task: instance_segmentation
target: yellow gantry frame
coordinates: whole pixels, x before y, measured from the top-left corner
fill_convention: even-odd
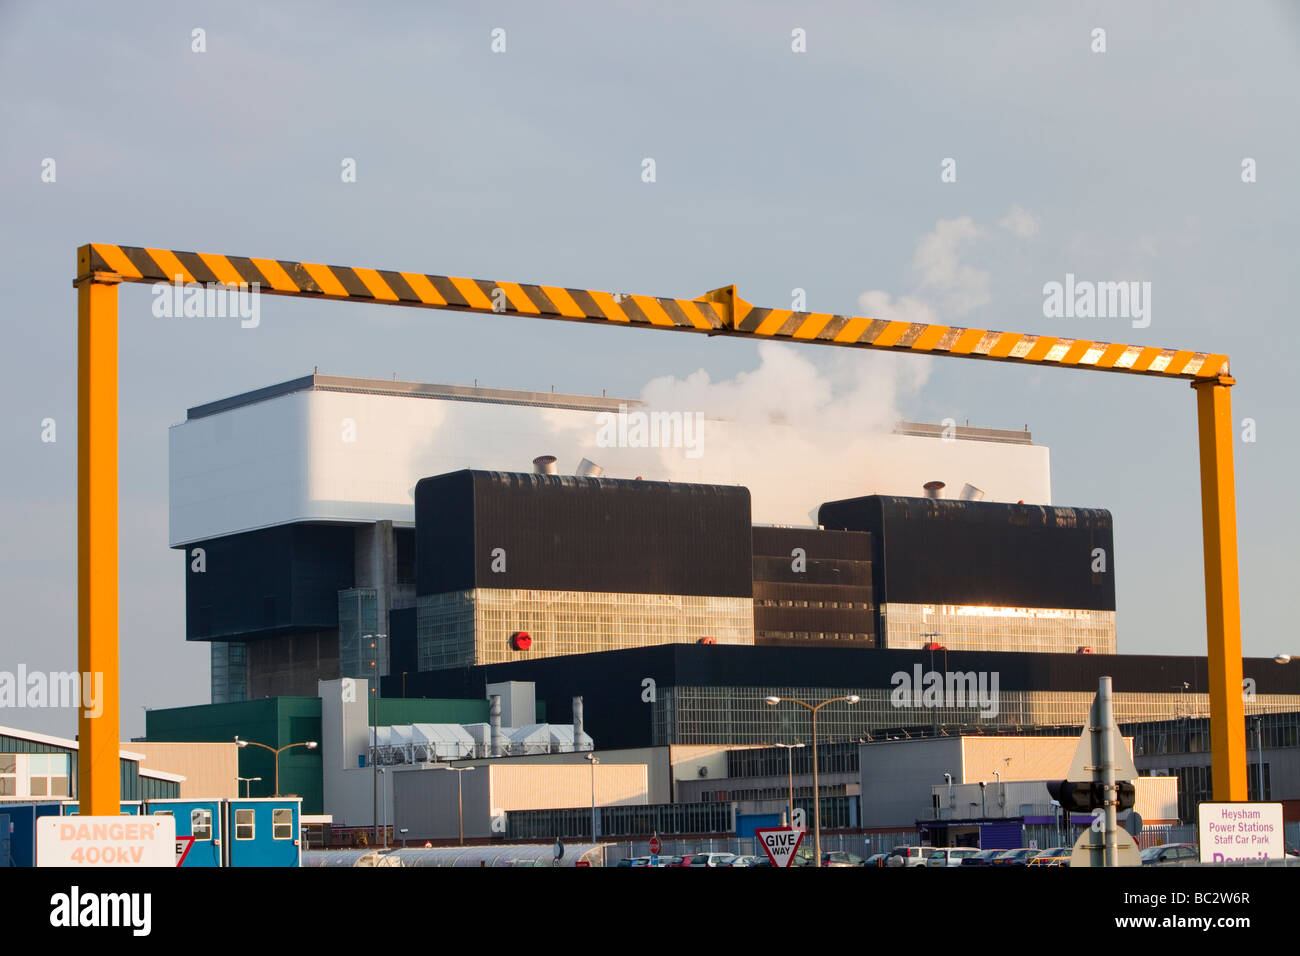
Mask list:
[[[1197,392],[1204,539],[1214,798],[1221,801],[1246,799],[1246,759],[1230,397],[1228,355],[1045,336],[756,307],[727,285],[692,300],[417,273],[91,243],[79,248],[77,261],[79,376],[78,492],[79,668],[104,674],[104,707],[99,717],[80,716],[79,793],[83,814],[116,816],[119,811],[117,396],[117,285],[121,282],[248,285],[266,294],[589,322],[1058,367],[1086,369],[1187,380]]]

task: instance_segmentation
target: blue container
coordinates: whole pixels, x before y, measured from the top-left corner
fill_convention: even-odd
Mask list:
[[[36,837],[36,820],[45,816],[60,816],[60,803],[7,803],[0,804],[0,867],[33,867],[35,863]]]
[[[137,815],[141,815],[143,811],[143,805],[141,801],[123,801],[120,805],[120,816]],[[77,801],[64,801],[62,804],[62,815],[67,816],[74,816],[79,815],[79,805]]]
[[[229,799],[225,802],[225,832],[230,835],[226,843],[225,864],[234,867],[299,867],[301,863],[301,798],[297,797]]]
[[[225,838],[223,806],[224,801],[218,798],[202,799],[163,799],[147,801],[146,812],[150,815],[170,815],[174,817],[176,837],[192,836],[196,838],[182,864],[182,868],[200,867],[205,868],[222,866],[225,846]]]

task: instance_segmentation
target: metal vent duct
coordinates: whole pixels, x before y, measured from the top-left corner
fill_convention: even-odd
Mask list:
[[[553,475],[557,473],[557,469],[556,465],[557,459],[554,455],[542,455],[533,459],[534,472],[537,474],[548,474]]]

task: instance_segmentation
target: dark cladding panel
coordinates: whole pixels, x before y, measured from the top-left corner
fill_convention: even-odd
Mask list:
[[[874,594],[879,604],[902,603],[986,604],[1000,606],[1115,610],[1113,531],[1112,516],[1106,510],[903,497],[871,496],[822,504],[818,521],[830,528],[867,531],[873,535]],[[1095,548],[1104,550],[1106,573],[1092,572]]]
[[[389,672],[398,675],[415,672],[418,667],[416,616],[416,608],[393,609],[389,613]]]
[[[419,480],[415,493],[416,535],[416,594],[430,594],[468,590],[474,588],[474,495],[473,472],[465,470]]]
[[[299,631],[326,630],[337,627],[337,591],[353,584],[354,530],[349,526],[288,525],[209,540],[183,549],[186,579],[186,640],[250,639]],[[194,547],[203,548],[205,571],[193,571]]]
[[[476,587],[748,597],[752,594],[749,490],[741,487],[495,472],[467,471],[420,481],[416,493],[418,594],[433,594]],[[425,562],[431,548],[436,552],[432,561]],[[504,572],[492,568],[504,561]]]

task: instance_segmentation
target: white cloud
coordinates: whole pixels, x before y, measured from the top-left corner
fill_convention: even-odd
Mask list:
[[[1029,238],[1037,234],[1039,227],[1039,219],[1018,204],[1013,204],[1008,213],[1002,218],[998,220],[998,225],[1002,228],[1021,238]]]

